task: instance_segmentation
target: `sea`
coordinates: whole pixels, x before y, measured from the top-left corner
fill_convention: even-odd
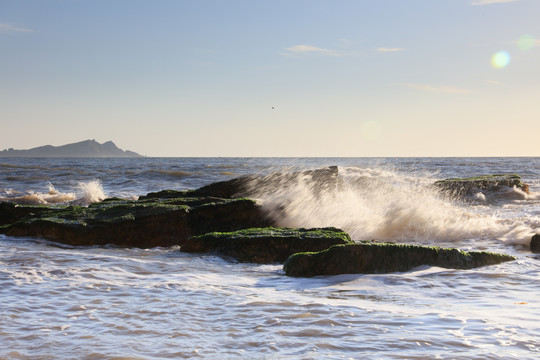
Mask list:
[[[287,277],[279,264],[240,263],[211,254],[182,254],[178,246],[146,249],[108,246],[73,247],[38,238],[0,236],[0,359],[112,359],[116,360],[171,359],[540,359],[540,254],[532,253],[529,246],[532,235],[540,232],[540,157],[507,158],[140,158],[0,158],[0,200],[29,204],[89,204],[110,197],[132,198],[163,189],[186,190],[248,174],[264,175],[337,166],[343,185],[339,191],[314,195],[302,177],[295,185],[258,191],[257,201],[281,226],[300,227],[336,226],[348,232],[354,241],[371,240],[500,252],[516,256],[518,260],[469,270],[421,266],[410,271],[381,274],[348,274],[302,278]],[[466,197],[452,197],[437,190],[432,184],[439,179],[515,172],[531,187],[528,194],[517,188],[475,192]]]

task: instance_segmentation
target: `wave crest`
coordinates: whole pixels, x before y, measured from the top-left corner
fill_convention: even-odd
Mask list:
[[[335,226],[348,232],[354,240],[398,241],[403,242],[453,242],[461,240],[484,239],[494,239],[517,244],[527,244],[534,232],[530,226],[524,225],[522,221],[500,217],[491,211],[486,211],[486,206],[472,206],[447,197],[431,185],[434,180],[430,177],[413,177],[386,169],[363,169],[351,167],[340,168],[336,186],[321,186],[310,176],[296,176],[284,184],[269,183],[252,191],[261,201],[268,215],[281,226],[300,227],[314,227]],[[525,194],[515,189],[509,189],[507,194],[500,194],[508,200],[516,199],[521,200],[526,199]]]
[[[92,203],[102,201],[107,197],[99,180],[95,180],[87,182],[82,182],[78,183],[75,192],[62,192],[56,189],[53,184],[49,183],[47,192],[37,192],[30,190],[25,193],[18,192],[11,189],[4,190],[4,196],[0,196],[0,201],[7,201],[25,205],[74,205],[87,206]]]

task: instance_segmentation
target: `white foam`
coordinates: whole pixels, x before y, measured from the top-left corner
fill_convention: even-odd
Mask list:
[[[77,205],[88,205],[92,203],[99,202],[103,200],[107,197],[102,186],[101,181],[97,180],[93,180],[85,183],[83,182],[78,183],[77,188],[77,198],[73,203]]]
[[[260,189],[256,192],[268,214],[281,226],[301,227],[316,227],[335,226],[348,232],[354,240],[359,240],[433,242],[442,242],[475,239],[497,240],[515,244],[527,244],[534,233],[533,229],[518,220],[499,217],[481,207],[476,208],[470,204],[462,203],[444,197],[435,189],[429,185],[433,183],[433,179],[429,178],[410,177],[391,170],[378,169],[339,168],[340,187],[318,192],[312,191],[311,177],[298,177],[294,183],[269,189]],[[523,191],[509,188],[510,199],[523,199]]]
[[[5,194],[9,196],[7,197],[0,198],[0,200],[5,201],[12,201],[20,204],[39,205],[58,204],[63,203],[67,203],[76,199],[76,195],[73,193],[63,193],[59,191],[49,182],[47,192],[35,192],[31,190],[23,195],[13,192]]]
[[[107,197],[99,180],[95,180],[87,182],[79,182],[74,192],[62,192],[56,189],[54,185],[50,183],[47,185],[48,189],[46,192],[37,192],[30,190],[23,194],[13,191],[4,191],[6,196],[0,196],[0,201],[8,201],[20,204],[33,205],[44,205],[67,204],[79,205],[86,206],[92,203],[102,201]]]

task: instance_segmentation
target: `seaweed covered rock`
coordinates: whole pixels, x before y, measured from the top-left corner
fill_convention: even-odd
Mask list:
[[[38,214],[49,209],[48,207],[39,205],[31,205],[17,204],[13,202],[0,202],[0,225],[6,225],[11,224],[25,217],[32,215]]]
[[[487,175],[465,178],[451,178],[437,181],[433,184],[441,190],[449,193],[455,196],[464,196],[471,195],[478,191],[495,191],[499,190],[503,187],[515,187],[529,194],[529,186],[521,181],[520,175],[514,174],[497,174],[495,175]]]
[[[531,241],[530,246],[531,251],[535,253],[540,253],[540,234],[536,234],[532,237]]]
[[[191,197],[151,197],[136,201],[116,199],[92,204],[88,207],[70,206],[48,208],[36,214],[31,214],[8,226],[2,226],[0,232],[12,236],[36,236],[71,245],[100,245],[111,244],[122,246],[147,248],[152,247],[178,245],[192,236],[214,231],[232,231],[248,227],[271,225],[264,215],[255,201],[248,199],[226,199]]]
[[[266,227],[268,228],[253,228],[232,232],[220,233],[216,232],[193,237],[181,245],[181,252],[214,252],[231,257],[243,262],[268,263],[283,262],[292,254],[305,251],[319,251],[337,244],[353,244],[348,234],[336,228],[327,228],[299,229]]]
[[[404,272],[418,266],[425,265],[459,269],[469,269],[481,266],[496,264],[507,261],[516,260],[514,256],[485,252],[465,252],[460,250],[412,245],[376,243],[361,243],[350,245],[337,245],[323,251],[299,253],[293,255],[286,260],[284,267],[286,275],[298,277],[307,277],[319,275],[335,275],[339,274]]]

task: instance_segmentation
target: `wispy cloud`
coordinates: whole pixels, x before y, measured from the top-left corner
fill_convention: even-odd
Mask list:
[[[379,47],[381,48],[377,48],[377,51],[385,53],[390,52],[398,52],[405,51],[405,49],[403,48],[393,48]]]
[[[309,45],[296,45],[288,48],[284,48],[290,53],[288,54],[296,54],[315,53],[330,56],[341,56],[341,53],[337,51],[329,49],[321,48],[315,46]]]
[[[32,30],[27,28],[18,27],[7,23],[0,23],[0,33],[13,33],[28,32],[32,32]]]
[[[472,6],[487,5],[502,3],[505,3],[516,2],[520,0],[476,0],[478,1],[473,1],[471,4]]]
[[[461,94],[470,93],[470,90],[451,86],[435,86],[427,84],[403,84],[404,86],[415,89],[427,92],[447,94]]]

